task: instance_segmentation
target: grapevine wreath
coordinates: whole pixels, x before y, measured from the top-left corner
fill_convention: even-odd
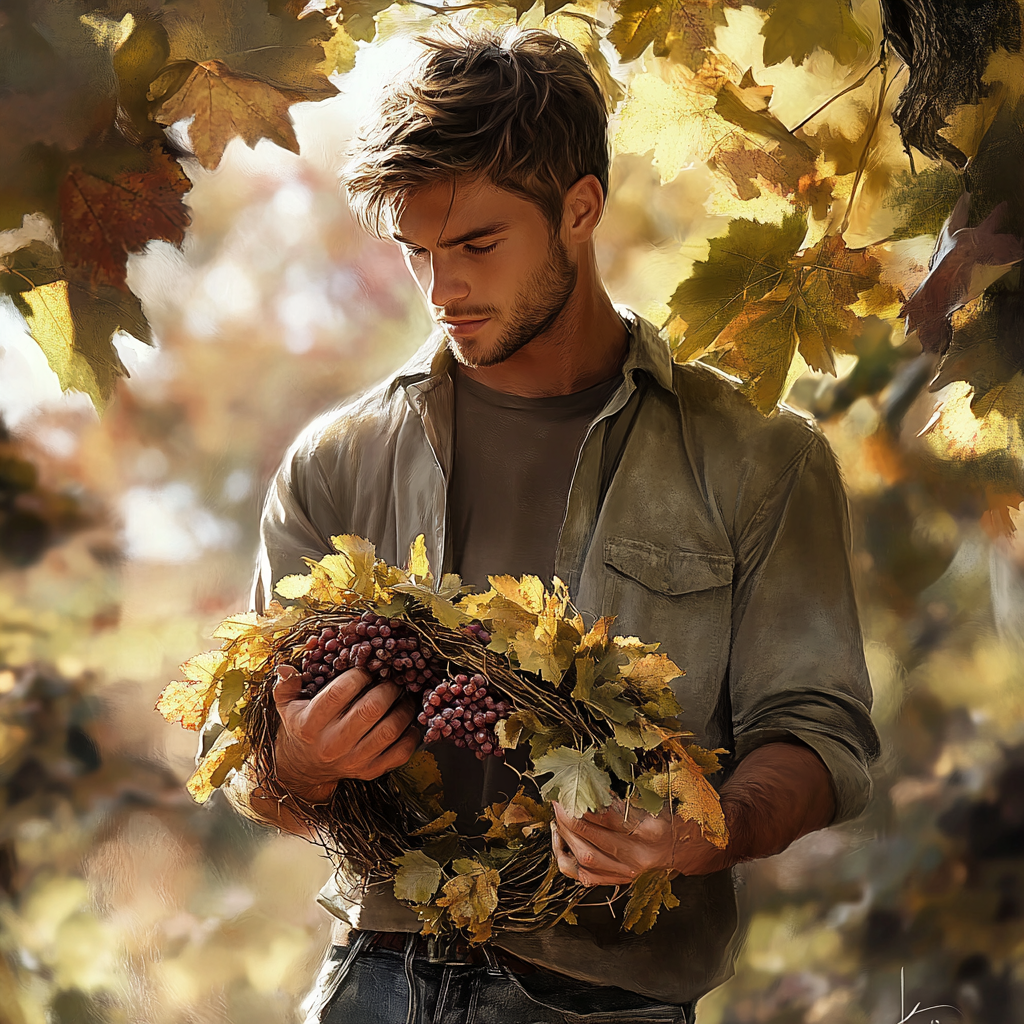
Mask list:
[[[348,535],[331,538],[337,553],[307,562],[309,573],[284,577],[275,590],[294,605],[229,617],[214,631],[223,648],[197,655],[182,666],[183,679],[167,685],[156,706],[167,719],[198,731],[215,709],[225,728],[199,762],[187,788],[199,803],[241,772],[241,780],[286,804],[348,870],[393,882],[396,897],[419,913],[426,934],[461,934],[477,944],[489,939],[493,925],[507,931],[529,931],[568,921],[588,889],[560,873],[551,850],[549,801],[557,799],[572,817],[608,807],[617,798],[657,814],[670,800],[676,814],[697,823],[706,839],[722,849],[728,838],[718,796],[706,777],[720,770],[716,754],[690,743],[675,717],[682,711],[668,683],[682,674],[670,658],[635,637],[610,636],[613,619],[605,616],[588,629],[558,578],[548,592],[537,577],[490,576],[491,589],[476,595],[453,574],[434,583],[421,534],[413,544],[405,570],[385,563],[366,539]],[[287,663],[301,672],[303,698],[310,699],[338,673],[357,665],[371,674],[371,686],[391,678],[419,704],[425,744],[404,767],[371,781],[341,779],[330,802],[312,805],[287,792],[275,776],[274,741],[279,721],[272,693],[278,667]],[[479,758],[502,757],[505,750],[529,744],[529,768],[523,775],[539,787],[540,802],[522,785],[510,799],[481,808],[482,835],[463,835],[456,830],[456,811],[445,810],[438,767],[427,746],[446,741],[473,750]],[[653,924],[662,905],[676,906],[668,871],[648,871],[631,884],[622,927],[642,933]]]

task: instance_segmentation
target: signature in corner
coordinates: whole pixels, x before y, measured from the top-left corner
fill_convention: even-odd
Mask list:
[[[950,1004],[940,1004],[924,1007],[919,1002],[907,1013],[905,1002],[905,969],[901,967],[900,984],[900,1009],[901,1017],[897,1024],[907,1024],[921,1015],[941,1010],[951,1010],[959,1016],[963,1016],[957,1007]],[[933,1019],[928,1024],[941,1024],[941,1020]]]

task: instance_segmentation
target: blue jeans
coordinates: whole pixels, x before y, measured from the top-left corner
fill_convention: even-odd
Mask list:
[[[306,1024],[619,1024],[695,1024],[694,1004],[667,1005],[621,989],[596,986],[548,971],[517,974],[494,959],[483,965],[433,964],[410,947],[406,952],[366,945],[370,933],[354,933],[351,946],[334,948],[308,1001]]]

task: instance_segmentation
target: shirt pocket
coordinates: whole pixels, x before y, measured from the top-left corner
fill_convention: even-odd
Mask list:
[[[603,552],[605,580],[602,614],[616,616],[614,633],[639,636],[644,642],[661,642],[660,652],[666,653],[686,674],[673,685],[684,707],[685,719],[704,726],[713,713],[727,665],[731,632],[732,586],[735,560],[731,553],[698,551],[669,547],[629,537],[611,536],[604,539]]]

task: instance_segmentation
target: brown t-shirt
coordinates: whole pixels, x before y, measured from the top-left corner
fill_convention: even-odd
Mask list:
[[[453,570],[480,592],[489,589],[488,575],[536,575],[550,588],[556,550],[575,466],[586,432],[622,379],[620,375],[574,394],[539,398],[520,397],[491,389],[461,373],[455,373],[455,432],[452,476],[448,491],[449,529],[452,540]],[[496,757],[480,762],[472,752],[441,743],[432,748],[443,776],[446,806],[459,812],[461,830],[477,830],[476,816],[485,805],[514,795],[521,780]],[[527,768],[526,748],[508,753],[509,762],[519,770]]]

